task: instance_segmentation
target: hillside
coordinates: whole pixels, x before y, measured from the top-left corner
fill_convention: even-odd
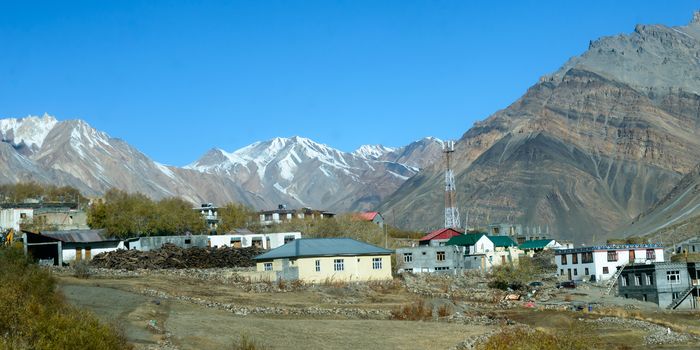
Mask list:
[[[700,83],[700,17],[696,14],[690,24],[682,27],[650,26],[638,25],[632,34],[607,37],[592,41],[585,53],[570,60],[555,73],[542,78],[519,99],[505,109],[474,125],[458,142],[455,154],[455,172],[461,213],[469,215],[469,225],[505,221],[551,228],[557,237],[584,242],[609,236],[612,230],[628,222],[663,198],[700,159],[697,149],[700,145]],[[406,227],[437,227],[442,219],[443,184],[439,162],[408,181],[383,204],[382,211],[395,213],[397,222]]]

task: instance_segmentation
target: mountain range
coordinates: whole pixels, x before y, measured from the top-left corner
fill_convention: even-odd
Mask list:
[[[384,198],[441,153],[442,142],[434,138],[421,139],[403,147],[362,146],[356,152],[346,153],[303,137],[279,138],[253,144],[232,152],[213,148],[196,161],[182,168],[164,165],[152,160],[129,144],[95,129],[81,120],[58,121],[51,115],[39,117],[0,119],[0,164],[4,169],[0,181],[5,183],[30,180],[46,183],[73,185],[89,195],[100,195],[112,187],[132,192],[140,192],[155,198],[178,196],[195,203],[202,202],[223,203],[233,201],[244,203],[259,209],[269,209],[283,203],[297,208],[303,206],[339,211],[363,210],[377,207]]]

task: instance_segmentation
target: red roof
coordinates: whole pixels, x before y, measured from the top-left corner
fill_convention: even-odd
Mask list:
[[[462,233],[454,229],[450,228],[444,228],[432,232],[421,238],[420,237],[420,241],[427,241],[437,239],[449,239],[452,237],[461,235]]]
[[[364,212],[355,214],[355,217],[358,219],[368,221],[373,221],[375,218],[379,213],[379,212],[374,211],[372,212]]]

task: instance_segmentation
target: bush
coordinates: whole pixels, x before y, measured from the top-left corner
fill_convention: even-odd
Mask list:
[[[73,262],[75,263],[71,264],[73,268],[73,275],[78,278],[86,279],[90,277],[91,273],[90,267],[88,262],[84,260]]]
[[[432,319],[432,308],[426,305],[425,301],[421,299],[416,301],[412,304],[402,306],[395,309],[391,311],[391,319],[398,320],[412,320],[410,321],[427,320]]]
[[[10,348],[33,349],[74,349],[79,348],[102,349],[121,349],[130,348],[123,335],[113,329],[98,322],[92,314],[67,305],[62,298],[55,290],[55,282],[49,272],[40,268],[25,258],[20,248],[0,248],[0,293],[3,297],[0,302],[0,349]]]
[[[240,339],[231,346],[231,350],[261,350],[268,349],[267,347],[257,342],[246,334],[242,334]]]

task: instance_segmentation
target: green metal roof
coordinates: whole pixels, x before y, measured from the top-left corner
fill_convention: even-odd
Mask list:
[[[331,256],[350,256],[373,255],[383,255],[392,254],[393,251],[349,238],[307,238],[303,239],[297,239],[277,248],[260,255],[254,258],[256,260],[270,260],[284,258],[291,258]]]
[[[517,245],[510,237],[506,236],[486,236],[494,243],[494,247],[506,247],[515,246]]]
[[[540,240],[535,240],[527,241],[519,245],[520,250],[521,249],[543,249],[554,240],[552,239],[542,239]]]
[[[446,243],[446,245],[469,246],[473,245],[482,237],[486,235],[483,233],[470,233],[472,234],[467,234],[451,237]]]

